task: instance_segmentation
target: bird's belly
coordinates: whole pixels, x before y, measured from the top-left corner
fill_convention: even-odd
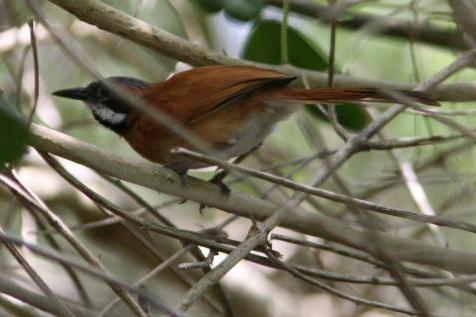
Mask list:
[[[228,159],[234,157],[247,153],[251,150],[259,146],[263,141],[273,130],[276,124],[290,115],[291,111],[286,107],[278,105],[268,105],[263,112],[255,113],[234,138],[229,141],[230,146],[223,150],[222,154],[224,159]]]

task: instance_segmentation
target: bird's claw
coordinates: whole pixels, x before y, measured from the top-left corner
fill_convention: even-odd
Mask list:
[[[186,189],[189,187],[189,180],[188,173],[187,175],[188,170],[183,168],[178,168],[172,165],[165,165],[166,168],[168,168],[177,174],[183,187]],[[179,204],[183,204],[188,201],[186,200],[188,199],[183,199],[183,200],[179,202]]]
[[[209,182],[218,186],[223,195],[229,196],[231,192],[231,189],[220,179],[218,179],[212,178]]]
[[[223,172],[218,173],[212,178],[208,181],[208,182],[218,186],[222,194],[226,196],[230,196],[231,190],[223,181],[223,180],[227,175],[226,171],[221,171]],[[203,214],[203,210],[207,207],[205,204],[201,203],[199,207],[199,211],[202,216]]]

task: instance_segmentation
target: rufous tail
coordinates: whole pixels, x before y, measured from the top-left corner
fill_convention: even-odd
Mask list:
[[[280,96],[290,101],[305,102],[330,103],[334,103],[346,101],[365,101],[388,102],[398,102],[398,96],[399,94],[423,104],[434,106],[440,106],[439,102],[426,93],[418,91],[406,90],[392,90],[395,94],[395,98],[394,98],[380,89],[376,88],[357,88],[332,87],[328,88],[314,88],[310,89],[288,88],[280,91]]]

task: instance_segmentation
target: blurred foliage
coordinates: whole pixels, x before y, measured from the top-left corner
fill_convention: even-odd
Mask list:
[[[263,5],[262,0],[227,0],[224,7],[224,11],[226,15],[232,18],[236,19],[240,21],[247,21],[252,20],[258,18],[261,12]]]
[[[209,13],[216,13],[222,10],[224,6],[224,0],[191,0],[194,2],[199,5],[202,9]]]
[[[144,236],[145,230],[138,229],[132,233],[121,223],[85,226],[107,218],[96,206],[71,187],[32,153],[21,156],[25,151],[26,129],[5,100],[20,104],[25,114],[30,108],[34,77],[25,23],[30,14],[23,1],[0,0],[0,85],[6,94],[0,96],[0,162],[17,161],[19,177],[66,223],[71,226],[74,233],[111,271],[114,276],[132,284],[180,248],[176,240],[153,234]],[[189,0],[177,1],[157,0],[102,0],[121,10],[168,32],[232,56],[276,65],[281,63],[281,11],[265,1],[241,0]],[[243,261],[224,278],[226,290],[236,307],[237,316],[257,317],[278,316],[397,316],[372,309],[367,315],[364,307],[349,304],[304,283],[287,274]],[[35,120],[125,157],[138,156],[124,140],[96,123],[83,103],[53,97],[50,93],[55,90],[86,85],[93,79],[55,44],[48,35],[38,31],[40,74],[40,100]],[[423,80],[455,60],[454,51],[413,43],[416,59],[412,62],[410,41],[378,36],[379,30],[345,30],[338,28],[336,48],[337,72],[376,79],[415,82],[417,75]],[[131,76],[150,81],[160,81],[184,66],[175,61],[125,39],[81,22],[72,15],[46,1],[41,1],[45,17],[66,34],[77,54],[104,76]],[[317,144],[303,134],[303,124],[322,138],[322,146],[335,150],[342,142],[330,125],[309,117],[309,112],[317,109],[312,106],[282,123],[254,156],[250,157],[244,164],[263,170],[285,163],[284,167],[271,169],[274,174],[289,175],[300,165],[288,163],[316,153]],[[436,211],[474,222],[474,194],[455,197],[463,191],[474,192],[475,151],[468,146],[467,151],[446,157],[443,169],[439,164],[417,174]],[[416,210],[400,177],[397,166],[386,151],[373,151],[358,154],[339,169],[339,175],[356,197],[374,191],[379,194],[364,197],[391,206]],[[328,66],[329,26],[312,18],[290,14],[288,30],[289,63],[306,69],[326,71]],[[365,276],[382,276],[381,269],[324,252],[273,241],[273,248],[294,263]],[[0,224],[6,231],[48,248],[46,231],[32,215],[0,187]],[[203,275],[199,270],[177,271],[174,264],[195,261],[190,257],[184,257],[147,282],[147,290],[168,303],[174,303],[191,287],[179,274],[194,282]],[[210,208],[199,214],[197,204],[190,202],[163,207],[160,212],[181,228],[197,231],[220,224],[229,215]],[[28,259],[56,293],[77,303],[84,303],[72,281],[56,263],[25,252]],[[387,131],[392,138],[456,133],[447,127],[411,113],[405,113],[388,124]],[[139,205],[87,168],[62,160],[63,164],[83,182],[124,210],[137,212]],[[351,10],[380,15],[375,24],[392,17],[414,20],[414,14],[409,8],[410,0],[387,0],[383,1],[365,1]],[[429,303],[447,316],[454,316],[466,308],[471,315],[472,297],[455,292],[465,303],[426,288],[419,291]],[[421,224],[390,217],[378,217],[386,231],[431,242],[432,238]],[[397,304],[404,302],[396,288],[337,284],[344,289],[352,289],[353,294]],[[418,1],[418,19],[423,22],[430,20],[454,27],[448,8],[439,1]],[[338,217],[356,226],[355,215],[342,205],[317,198],[302,206],[314,212]],[[84,283],[94,308],[104,307],[114,296],[111,290],[97,279],[80,274],[79,279]],[[0,249],[0,274],[21,285],[33,286],[5,249]],[[337,109],[339,121],[349,129],[360,130],[369,119],[360,108],[346,105]],[[449,148],[452,143],[401,150],[402,155],[418,166],[427,159]],[[442,229],[449,246],[472,251],[476,237],[454,230]],[[245,191],[257,197],[269,190],[271,184],[257,181],[253,187],[245,181],[231,177],[232,190]],[[154,207],[167,202],[171,197],[131,184],[126,185]],[[224,229],[231,239],[244,240],[251,221],[240,219]],[[314,161],[292,176],[293,181],[304,182],[324,165],[319,161]],[[0,296],[0,316],[11,316],[13,311],[26,306]],[[191,316],[211,316],[216,312],[205,302],[192,309]],[[476,80],[474,68],[451,77],[449,82]],[[445,104],[442,110],[471,109],[475,104]],[[129,316],[129,311],[121,304],[111,312],[111,316]],[[476,126],[474,115],[455,118],[470,127]],[[214,170],[194,171],[193,175],[208,179]],[[330,181],[322,186],[332,190],[341,190],[335,183]],[[66,254],[72,249],[61,239],[57,239]],[[284,199],[292,192],[284,189],[280,193]],[[395,184],[382,192],[377,192],[389,183]],[[315,3],[328,4],[323,0]],[[287,234],[298,235],[279,229]]]
[[[273,20],[261,20],[256,23],[246,40],[242,55],[246,59],[258,62],[279,65],[283,59],[281,55],[281,22]],[[313,70],[323,71],[327,69],[328,65],[326,54],[306,38],[303,34],[289,25],[288,30],[288,63],[303,68]]]
[[[259,17],[261,12],[264,7],[264,0],[192,0],[200,6],[204,10],[209,13],[216,13],[224,9],[224,13],[228,16],[239,21],[248,21],[253,20]]]
[[[20,26],[27,22],[30,15],[29,11],[25,2],[23,1],[0,0],[0,31],[7,27],[12,26]]]
[[[260,20],[255,25],[246,41],[243,52],[243,58],[261,63],[278,65],[282,63],[283,58],[281,55],[281,23],[274,20]],[[298,67],[311,70],[324,71],[328,69],[328,59],[325,53],[313,43],[303,34],[291,26],[288,26],[287,33],[288,63]],[[360,130],[369,122],[369,118],[366,112],[362,110],[361,106],[350,103],[341,103],[336,109],[338,121],[343,126],[352,130]],[[321,119],[328,119],[313,105],[308,105],[307,110],[313,115]]]
[[[2,91],[0,89],[0,169],[5,163],[9,163],[17,161],[25,151],[28,138],[28,131],[25,123],[11,107],[7,101]]]

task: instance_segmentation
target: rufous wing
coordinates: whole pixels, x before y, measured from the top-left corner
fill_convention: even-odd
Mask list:
[[[166,81],[151,86],[142,93],[142,98],[149,103],[158,107],[174,118],[180,118],[180,122],[186,124],[194,123],[232,104],[236,101],[249,95],[261,88],[284,86],[296,78],[276,71],[247,66],[208,66],[194,69],[176,74]],[[173,102],[180,99],[180,104]]]

